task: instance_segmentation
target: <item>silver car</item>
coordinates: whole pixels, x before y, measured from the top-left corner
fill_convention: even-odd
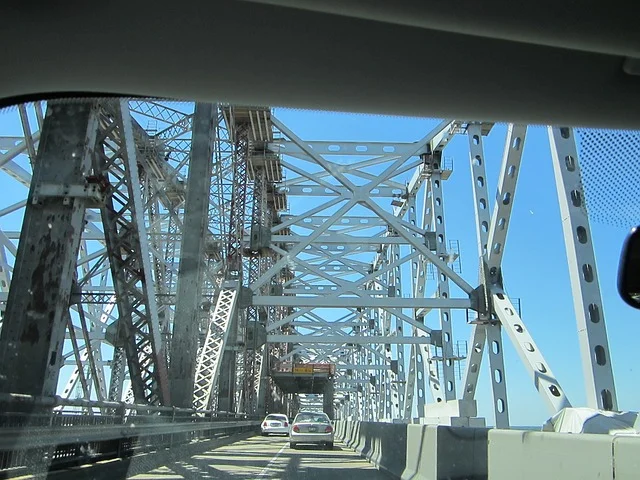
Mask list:
[[[329,418],[325,413],[311,412],[300,412],[294,419],[289,435],[290,448],[295,448],[299,444],[311,444],[324,445],[327,449],[332,450],[334,442],[334,431]]]
[[[282,434],[284,435],[289,434],[290,427],[289,426],[289,420],[287,416],[283,414],[270,414],[265,417],[261,426],[261,433],[263,436],[267,436],[270,434]]]

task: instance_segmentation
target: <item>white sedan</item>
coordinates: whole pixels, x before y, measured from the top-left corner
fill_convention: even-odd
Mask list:
[[[287,416],[283,414],[270,414],[265,417],[261,426],[261,433],[263,436],[267,436],[271,434],[281,434],[285,435],[289,434],[289,420]]]
[[[299,444],[311,444],[324,445],[327,449],[332,450],[334,445],[334,431],[329,418],[325,413],[309,412],[300,412],[294,419],[289,435],[289,440],[290,448],[295,448]]]

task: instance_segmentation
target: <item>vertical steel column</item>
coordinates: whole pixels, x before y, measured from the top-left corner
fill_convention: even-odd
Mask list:
[[[72,284],[84,224],[85,208],[88,198],[80,193],[87,185],[85,176],[89,173],[97,129],[97,114],[95,105],[87,103],[61,105],[50,102],[48,109],[36,160],[14,268],[0,340],[0,392],[52,396],[56,393]],[[76,188],[76,194],[69,194],[66,189]]]
[[[418,403],[424,403],[424,375],[419,369],[422,365],[422,355],[418,346],[412,344],[410,347],[410,356],[408,364],[409,367],[404,390],[405,400],[404,407],[403,418],[411,420],[413,408],[414,392],[418,392],[417,399]],[[417,298],[419,294],[418,276],[420,271],[419,266],[420,259],[419,257],[411,262],[411,291],[413,296]],[[409,223],[413,225],[417,225],[417,221],[415,201],[415,196],[409,197],[408,217]],[[412,336],[418,336],[419,332],[418,328],[414,326],[412,329]],[[415,253],[415,246],[410,246],[411,253]],[[415,309],[413,314],[416,321],[420,321],[415,316]]]
[[[234,126],[234,134],[235,152],[233,165],[234,171],[231,204],[229,234],[229,239],[227,247],[227,261],[229,274],[238,277],[242,277],[242,257],[246,199],[247,193],[247,183],[248,179],[247,175],[249,148],[249,129],[247,124],[243,123]]]
[[[484,351],[484,346],[487,340],[487,332],[484,324],[473,324],[470,341],[471,348],[468,353],[463,380],[464,389],[462,398],[465,400],[474,400]]]
[[[209,200],[212,166],[214,122],[217,118],[217,104],[196,103],[192,122],[193,128],[187,186],[179,271],[177,285],[176,306],[171,347],[171,367],[169,371],[172,405],[189,409],[193,403],[193,392],[200,327],[199,308],[203,300],[202,293],[204,258],[207,235]]]
[[[396,346],[397,367],[398,371],[394,390],[395,406],[395,418],[404,418],[405,404],[405,382],[406,384],[404,345],[400,344]],[[402,272],[400,263],[400,246],[396,244],[390,247],[390,254],[391,262],[399,264],[390,271],[390,275],[392,279],[392,285],[395,291],[394,297],[402,297]],[[394,335],[398,337],[404,337],[404,321],[396,315],[393,315],[395,331]]]
[[[443,378],[441,384],[444,389],[446,400],[455,400],[456,396],[455,370],[452,358],[454,356],[451,314],[451,309],[440,309],[440,324],[442,335],[442,348]],[[445,260],[448,255],[446,239],[444,205],[441,169],[434,169],[429,180],[432,194],[432,207],[436,238],[436,253]],[[438,296],[447,299],[450,293],[448,276],[438,268],[437,273]]]
[[[251,219],[252,255],[249,261],[249,273],[248,284],[250,285],[260,277],[266,270],[265,263],[270,257],[264,253],[262,234],[264,226],[269,226],[266,196],[267,196],[267,179],[266,170],[262,167],[254,167],[253,176],[253,201]],[[245,344],[244,348],[243,365],[244,375],[240,380],[242,384],[243,402],[245,406],[244,411],[254,412],[256,405],[255,365],[257,345],[257,326],[259,322],[259,307],[249,306],[246,312],[246,327],[255,329],[253,337],[254,341],[252,345]]]
[[[491,218],[486,179],[485,160],[482,139],[482,129],[481,124],[469,124],[467,130],[469,141],[473,191],[474,197],[477,235],[481,277],[480,282],[484,285],[486,280],[483,276],[484,266],[488,259],[488,235]],[[486,325],[484,326],[487,342],[496,347],[489,349],[488,353],[490,366],[492,371],[499,370],[504,372],[503,346],[500,326],[492,317],[491,310],[487,318],[480,318]],[[500,382],[492,380],[492,386],[494,401],[494,408],[496,427],[501,428],[509,428],[508,405],[505,374]],[[476,346],[479,334],[475,330],[479,327],[475,326],[473,334],[473,357],[468,363],[478,364]]]
[[[617,410],[617,399],[613,373],[611,364],[605,320],[599,284],[585,196],[581,181],[580,166],[573,130],[565,127],[549,127],[548,131],[561,214],[574,302],[588,406],[608,410]]]
[[[233,180],[230,216],[229,235],[227,247],[227,272],[228,278],[236,278],[242,280],[243,270],[244,225],[246,214],[246,204],[248,176],[247,171],[250,146],[249,141],[249,125],[245,123],[233,123],[234,154],[233,169]],[[218,409],[232,412],[235,394],[236,351],[228,347],[223,352],[219,376],[218,395]],[[232,342],[236,344],[240,309],[236,309],[228,327],[232,336]]]
[[[161,340],[146,227],[143,216],[142,194],[140,188],[139,171],[132,122],[127,101],[123,100],[116,102],[105,102],[101,109],[99,137],[94,162],[94,175],[106,193],[105,204],[100,208],[119,314],[116,337],[116,347],[122,346],[126,353],[132,388],[137,402],[153,404],[165,404],[169,402],[169,393],[166,363],[160,354]]]
[[[418,370],[418,377],[422,376],[424,385],[424,376],[426,373],[430,391],[434,401],[438,402],[442,401],[442,394],[440,383],[437,360],[434,359],[435,345],[416,345],[420,355],[416,360],[421,363],[421,369]],[[432,202],[433,194],[431,181],[427,181],[425,185],[422,212],[422,228],[427,231],[433,231],[433,207]],[[414,294],[416,298],[425,296],[426,291],[427,269],[429,264],[429,260],[423,256],[420,256],[418,267],[418,273],[416,283],[416,290]],[[423,387],[423,396],[418,390],[418,416],[423,416],[426,403],[426,392]],[[416,311],[417,318],[415,319],[424,323],[424,313],[419,313]]]

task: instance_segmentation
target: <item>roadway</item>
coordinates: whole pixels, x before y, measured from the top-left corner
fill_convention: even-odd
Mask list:
[[[289,447],[287,437],[269,437],[253,436],[232,444],[211,449],[181,460],[169,462],[164,466],[128,478],[135,480],[148,480],[152,479],[173,480],[219,479],[224,480],[275,479],[292,480],[296,479],[335,480],[337,476],[345,479],[362,480],[390,480],[390,476],[379,470],[357,454],[337,441],[332,452],[312,446],[300,446],[294,450]]]

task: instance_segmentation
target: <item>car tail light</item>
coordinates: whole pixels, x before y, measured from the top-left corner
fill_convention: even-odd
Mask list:
[[[325,433],[331,433],[333,430],[332,425],[331,427],[330,425],[325,428]]]
[[[299,433],[300,430],[298,426],[296,425],[293,426],[293,431],[297,433]]]
[[[289,426],[288,422],[285,421],[284,424],[285,427],[288,427]]]
[[[265,423],[264,421],[262,425],[265,427],[267,426],[267,422],[265,420]]]

